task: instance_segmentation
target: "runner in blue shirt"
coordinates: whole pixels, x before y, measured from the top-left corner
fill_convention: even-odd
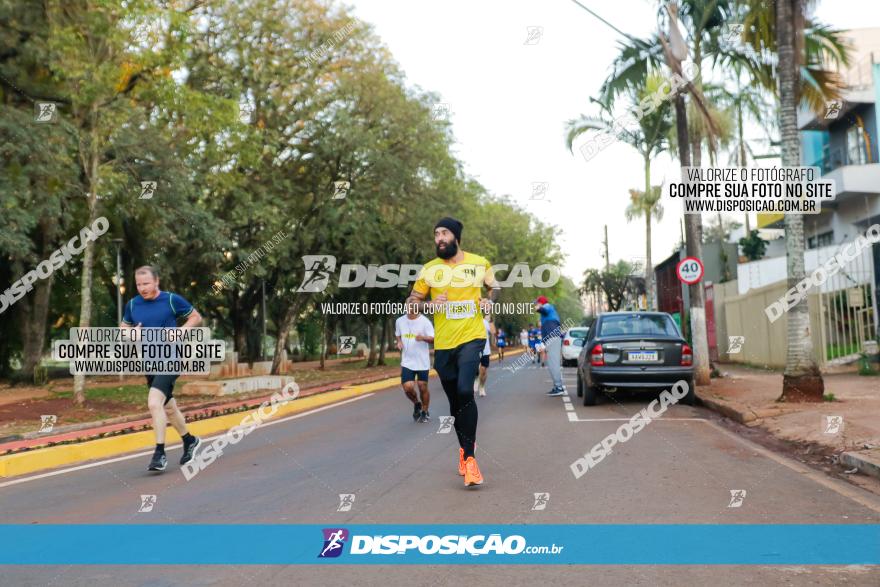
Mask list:
[[[153,266],[142,266],[135,271],[135,282],[139,294],[133,298],[126,304],[122,322],[119,328],[130,328],[138,330],[143,327],[176,328],[179,320],[186,320],[180,328],[192,328],[198,326],[202,320],[201,316],[186,299],[176,294],[159,290],[159,274]],[[168,418],[183,440],[183,454],[180,460],[181,465],[191,461],[197,448],[201,443],[201,438],[191,435],[188,431],[185,418],[173,397],[173,387],[179,375],[157,374],[146,376],[149,389],[148,404],[156,440],[156,447],[148,468],[149,471],[164,471],[167,465],[167,459],[165,453],[165,438]]]
[[[536,348],[540,340],[540,330],[533,324],[529,324],[528,334],[529,338],[528,339],[529,348],[534,358],[533,362],[537,363],[539,359],[539,354]]]
[[[503,362],[504,356],[504,350],[506,347],[506,334],[503,329],[499,328],[496,333],[496,345],[498,349],[499,353],[499,360]]]

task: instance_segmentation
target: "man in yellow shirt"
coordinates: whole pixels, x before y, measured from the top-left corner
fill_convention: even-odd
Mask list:
[[[460,446],[459,455],[459,475],[465,476],[465,486],[479,485],[484,482],[475,458],[474,453],[478,414],[473,389],[486,337],[483,316],[491,311],[491,304],[497,299],[500,289],[492,273],[490,263],[483,257],[460,249],[462,222],[446,216],[435,224],[434,235],[437,257],[424,265],[407,302],[418,306],[421,311],[434,314],[434,366],[450,404],[450,409]],[[489,298],[482,298],[482,289],[484,285],[490,289]],[[429,293],[432,301],[424,302]]]

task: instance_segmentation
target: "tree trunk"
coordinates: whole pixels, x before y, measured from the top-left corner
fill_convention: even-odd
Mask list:
[[[272,375],[278,375],[279,373],[283,352],[287,344],[289,333],[294,327],[295,320],[304,302],[303,296],[298,296],[293,303],[289,305],[283,315],[282,319],[278,325],[278,329],[276,335],[275,351],[271,371]]]
[[[799,136],[796,121],[798,95],[797,90],[799,72],[795,53],[794,10],[799,9],[799,4],[793,0],[776,0],[776,26],[780,99],[780,131],[783,166],[800,166]],[[824,394],[824,381],[814,359],[807,295],[787,312],[787,353],[781,401],[822,401]],[[803,218],[800,214],[786,214],[784,218],[786,242],[788,288],[794,288],[805,276]]]
[[[369,352],[366,367],[372,367],[376,365],[377,357],[377,353],[376,349],[378,336],[378,330],[374,322],[368,322],[368,336]]]
[[[387,319],[388,323],[387,336],[386,342],[388,350],[396,349],[396,337],[394,333],[394,317],[390,315]]]
[[[326,313],[322,319],[322,337],[321,335],[322,345],[321,352],[319,369],[324,371],[325,367],[325,361],[329,347],[328,340],[327,318]]]
[[[48,315],[50,298],[54,277],[54,272],[46,279],[41,279],[34,284],[35,291],[32,302],[26,299],[22,301],[23,333],[23,345],[22,372],[33,376],[34,368],[40,364],[45,346],[46,324]],[[48,258],[55,231],[55,223],[45,218],[40,218],[40,227],[42,235],[41,250],[41,258]]]
[[[646,254],[645,277],[646,299],[646,309],[651,312],[654,309],[653,280],[653,270],[651,252],[651,218],[652,216],[650,207],[645,210],[646,228]],[[650,176],[651,164],[649,156],[645,156],[645,198],[650,201],[651,193],[651,183]]]
[[[746,149],[744,136],[743,119],[742,104],[741,101],[737,103],[737,129],[739,145],[739,165],[742,167],[747,167]],[[745,236],[749,236],[750,230],[750,219],[747,211],[745,214]],[[737,82],[738,90],[742,91],[739,84],[739,76],[737,76]]]
[[[708,342],[706,330],[704,295],[702,281],[689,287],[690,306],[689,311],[694,358],[695,380],[698,385],[708,385],[710,381]],[[689,149],[686,106],[683,94],[675,97],[676,127],[679,150],[679,158],[682,167],[687,167],[691,165]],[[686,250],[687,256],[701,258],[702,226],[699,214],[685,214]]]
[[[387,346],[388,321],[388,317],[382,317],[382,329],[381,333],[379,354],[377,364],[379,366],[385,366],[385,354]]]
[[[97,218],[97,192],[99,168],[98,121],[97,104],[92,106],[90,114],[90,127],[88,148],[84,150],[81,144],[81,152],[85,152],[84,161],[84,167],[88,184],[88,225],[91,226]],[[95,248],[93,241],[86,239],[83,254],[81,282],[81,307],[78,327],[83,328],[90,327],[92,300],[91,292],[92,288]],[[75,405],[82,406],[85,402],[85,375],[75,373],[73,391]]]
[[[48,314],[50,297],[54,275],[44,280],[41,280],[34,284],[35,292],[32,303],[25,301],[22,305],[22,313],[24,330],[23,335],[23,348],[22,373],[33,375],[34,368],[40,364],[45,345],[46,325]]]
[[[247,328],[243,321],[236,321],[234,324],[234,350],[238,352],[239,356],[238,360],[243,363],[246,362],[250,362],[249,352],[247,342]]]

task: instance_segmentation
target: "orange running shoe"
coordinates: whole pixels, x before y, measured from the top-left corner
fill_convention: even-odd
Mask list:
[[[459,453],[458,474],[461,476],[465,476],[465,467],[464,452],[462,448],[459,449]]]
[[[465,462],[465,485],[468,486],[479,485],[483,483],[483,478],[476,461],[474,457],[468,457]]]

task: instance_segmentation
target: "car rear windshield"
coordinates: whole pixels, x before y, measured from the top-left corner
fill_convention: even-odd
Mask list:
[[[572,329],[567,332],[571,338],[586,338],[588,334],[588,329]]]
[[[669,316],[659,315],[647,315],[633,314],[631,315],[607,316],[602,319],[599,335],[603,337],[632,335],[643,336],[658,335],[679,336],[674,323]]]

